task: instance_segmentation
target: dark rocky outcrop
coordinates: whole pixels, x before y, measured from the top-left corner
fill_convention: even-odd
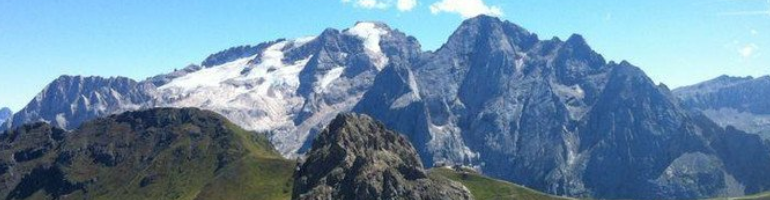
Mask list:
[[[367,116],[354,114],[342,114],[332,121],[328,128],[318,135],[304,162],[299,165],[295,175],[295,186],[292,199],[339,199],[343,200],[354,199],[472,199],[471,195],[462,185],[444,178],[430,177],[420,161],[416,151],[406,139],[397,133],[387,129],[380,123]]]

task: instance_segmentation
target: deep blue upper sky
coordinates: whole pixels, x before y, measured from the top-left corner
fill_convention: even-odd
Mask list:
[[[553,37],[567,38],[572,33],[581,33],[593,48],[611,60],[627,60],[641,67],[656,81],[675,87],[695,83],[724,74],[740,76],[770,74],[770,35],[770,0],[629,0],[625,1],[593,0],[247,0],[239,1],[229,0],[207,1],[167,0],[96,1],[90,0],[0,0],[0,107],[7,106],[18,111],[52,80],[62,74],[75,75],[123,76],[139,80],[185,66],[190,63],[198,63],[208,55],[229,47],[277,39],[317,35],[328,27],[343,29],[351,26],[357,21],[381,21],[419,39],[425,50],[433,50],[439,47],[461,22],[466,17],[481,13],[498,15],[524,27],[546,39]]]

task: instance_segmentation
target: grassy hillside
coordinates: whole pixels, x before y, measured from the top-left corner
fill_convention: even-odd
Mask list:
[[[220,116],[210,112],[193,109],[154,109],[149,111],[132,112],[100,119],[84,124],[78,129],[68,133],[44,124],[29,125],[0,136],[0,184],[0,196],[9,199],[250,199],[290,199],[294,162],[281,158],[265,138],[239,128]]]
[[[431,175],[444,177],[464,184],[471,192],[477,200],[552,200],[574,200],[573,198],[559,197],[546,194],[508,182],[490,178],[468,170],[462,170],[466,173],[456,171],[448,168],[433,168],[430,173]],[[715,198],[709,200],[770,200],[770,193],[759,194],[741,197],[721,198]]]
[[[741,197],[723,198],[715,198],[711,200],[770,200],[770,193],[763,193],[759,194]]]
[[[435,168],[431,170],[430,174],[434,176],[442,176],[461,183],[466,186],[477,200],[527,200],[567,200],[571,198],[558,197],[549,195],[527,188],[513,184],[512,183],[489,178],[474,172],[466,170],[463,172],[459,172],[452,169],[444,168]]]

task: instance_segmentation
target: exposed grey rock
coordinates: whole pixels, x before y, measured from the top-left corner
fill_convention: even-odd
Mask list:
[[[1,110],[0,108],[0,125],[1,125],[12,116],[13,113],[12,112],[9,108],[5,107],[4,106]]]
[[[4,128],[13,129],[26,123],[39,122],[46,122],[56,127],[71,129],[78,127],[83,122],[102,116],[135,110],[149,105],[154,97],[154,85],[137,82],[128,78],[120,77],[107,78],[97,77],[67,76],[61,76],[47,86],[27,105],[4,124]]]
[[[212,67],[226,63],[234,61],[238,59],[255,55],[262,52],[268,47],[275,43],[280,42],[285,40],[280,39],[272,42],[266,42],[255,46],[247,45],[235,47],[230,48],[211,55],[206,58],[201,64],[202,68],[207,68]]]
[[[295,175],[293,199],[472,199],[470,192],[462,185],[447,179],[429,176],[422,164],[416,151],[408,141],[398,133],[386,129],[383,124],[377,122],[365,115],[349,114],[342,114],[329,124],[328,128],[321,132],[313,143],[312,148],[308,153],[304,162],[299,165]]]
[[[702,112],[711,119],[724,127],[729,126],[733,126],[741,130],[760,135],[766,139],[770,139],[770,101],[766,100],[770,97],[770,76],[765,76],[757,78],[749,77],[732,77],[724,75],[717,78],[694,85],[678,88],[674,92],[681,101],[684,106],[697,112]]]
[[[181,70],[176,70],[172,72],[171,73],[158,75],[147,79],[143,82],[148,82],[154,85],[155,86],[161,86],[166,84],[174,79],[184,76],[190,73],[192,73],[201,69],[203,69],[204,68],[198,65],[193,65],[191,64]]]
[[[738,132],[730,132],[684,110],[664,84],[658,86],[639,69],[627,62],[607,62],[589,47],[581,35],[573,35],[566,42],[558,39],[542,40],[517,25],[491,17],[481,16],[465,21],[442,47],[433,53],[425,53],[418,62],[393,63],[378,76],[373,87],[365,95],[353,111],[371,115],[395,130],[406,133],[428,166],[436,163],[473,165],[485,174],[555,194],[599,198],[659,199],[699,198],[761,192],[770,182],[739,175],[747,171],[760,174],[768,167],[732,159],[726,152],[753,152],[759,161],[770,158],[769,147]],[[693,153],[704,154],[695,160],[707,160],[709,165],[693,174],[681,171]],[[751,144],[746,150],[739,150],[740,143]],[[682,176],[666,177],[666,168],[671,172]],[[736,170],[729,165],[744,166],[743,170]],[[722,143],[726,140],[738,140],[733,143]]]

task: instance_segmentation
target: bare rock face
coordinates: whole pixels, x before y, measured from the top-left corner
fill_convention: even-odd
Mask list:
[[[449,180],[435,177],[430,177],[424,169],[417,152],[407,139],[395,132],[387,129],[380,123],[365,115],[351,114],[342,114],[332,121],[328,128],[319,134],[312,145],[312,149],[308,152],[306,160],[300,164],[295,172],[293,199],[472,199],[470,192],[460,184]]]
[[[698,114],[688,112],[666,86],[656,84],[642,70],[628,62],[607,61],[590,47],[582,36],[574,35],[563,41],[557,38],[542,40],[536,35],[513,23],[488,16],[479,16],[465,21],[441,48],[433,52],[425,52],[417,62],[392,62],[375,79],[374,84],[352,111],[369,115],[392,129],[407,135],[427,166],[446,164],[472,165],[488,176],[510,181],[552,194],[603,199],[693,199],[723,196],[737,196],[765,191],[770,187],[767,174],[770,158],[770,148],[757,137],[716,125]],[[729,93],[719,98],[740,97],[738,102],[759,101],[753,96]],[[691,163],[704,164],[703,168],[693,169]],[[749,90],[760,95],[759,86]],[[745,155],[755,156],[751,162]]]
[[[0,124],[4,123],[4,122],[12,116],[12,111],[8,108],[4,108],[0,109]]]
[[[710,119],[723,127],[732,126],[740,130],[759,135],[766,139],[770,139],[770,101],[766,101],[770,94],[770,76],[756,77],[732,77],[724,75],[717,78],[690,86],[687,86],[675,89],[673,92],[681,101],[683,106],[689,109],[701,112]]]
[[[109,78],[99,77],[69,76],[64,75],[58,78],[52,82],[45,88],[21,110],[8,119],[0,129],[12,130],[27,123],[45,122],[57,127],[69,130],[76,128],[84,122],[100,117],[139,109],[147,106],[154,97],[154,86],[123,77],[113,77]]]

